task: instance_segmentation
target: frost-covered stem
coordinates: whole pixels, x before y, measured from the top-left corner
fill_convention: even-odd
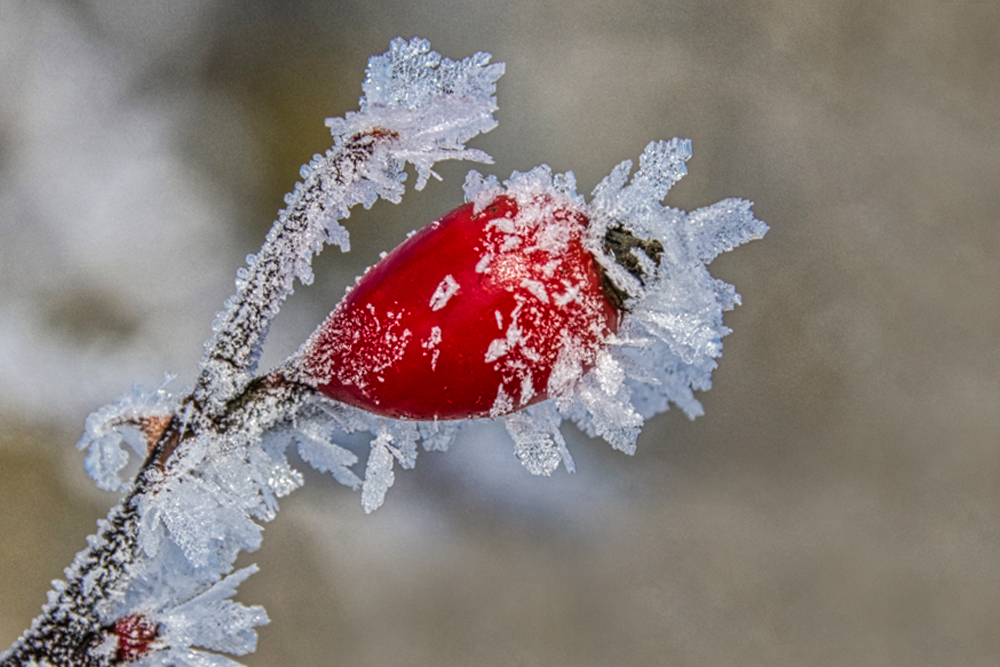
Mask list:
[[[140,516],[138,508],[143,498],[156,493],[184,455],[185,443],[207,434],[219,442],[248,430],[253,435],[291,419],[314,390],[273,374],[252,380],[240,395],[229,401],[227,415],[213,420],[200,413],[191,398],[181,401],[181,406],[155,443],[128,493],[100,524],[98,534],[87,539],[89,548],[80,554],[66,572],[67,580],[50,593],[49,602],[22,637],[0,659],[0,667],[31,666],[35,665],[101,667],[118,664],[114,652],[94,650],[111,639],[114,643],[113,626],[102,622],[100,609],[114,604],[124,597],[131,582],[134,566],[143,556],[138,540]]]
[[[398,139],[398,134],[381,128],[373,128],[367,132],[357,133],[341,146],[336,146],[323,158],[314,162],[313,169],[290,199],[290,205],[275,223],[258,254],[249,258],[249,267],[239,270],[237,292],[229,301],[214,326],[216,332],[207,344],[202,363],[202,371],[193,395],[206,412],[213,415],[244,387],[255,367],[270,323],[287,295],[291,293],[294,278],[308,269],[312,255],[320,250],[328,220],[343,217],[344,211],[327,212],[329,206],[343,206],[343,193],[361,178],[376,151]]]
[[[115,594],[116,584],[124,579],[123,575],[129,564],[134,561],[138,528],[138,516],[132,500],[147,491],[146,477],[140,476],[134,488],[124,500],[112,510],[96,537],[91,538],[92,549],[74,563],[73,576],[55,595],[50,594],[50,602],[43,610],[43,614],[34,620],[31,627],[3,657],[2,667],[26,666],[41,663],[55,666],[72,665],[99,667],[110,663],[96,656],[90,649],[103,641],[108,628],[102,626],[97,609],[99,603]]]
[[[246,607],[230,600],[239,585],[256,567],[232,571],[237,553],[259,547],[261,525],[275,516],[278,499],[300,486],[303,477],[287,463],[285,450],[294,442],[303,460],[353,488],[362,483],[350,469],[358,457],[329,440],[334,425],[354,431],[367,423],[363,417],[315,399],[315,389],[277,373],[253,377],[268,327],[296,281],[311,283],[311,258],[330,242],[348,250],[348,232],[339,224],[357,204],[370,208],[378,198],[398,203],[404,191],[405,166],[412,163],[417,173],[415,189],[423,188],[438,161],[458,158],[490,163],[490,156],[464,143],[495,126],[495,87],[504,67],[482,52],[456,62],[430,50],[427,40],[393,40],[387,53],[370,58],[358,111],[327,120],[334,146],[308,163],[261,249],[236,276],[237,291],[217,317],[200,366],[200,376],[191,394],[175,399],[163,387],[148,395],[139,390],[90,416],[79,446],[89,450],[85,467],[101,488],[127,492],[66,572],[66,582],[55,582],[49,601],[28,632],[0,659],[1,665],[112,665],[149,658],[149,664],[202,667],[238,664],[210,651],[240,655],[255,650],[255,627],[268,621],[262,607]],[[145,436],[145,461],[131,487],[118,477],[130,459],[119,427],[135,427]],[[392,445],[388,427],[384,427],[383,449],[408,454],[413,437]]]

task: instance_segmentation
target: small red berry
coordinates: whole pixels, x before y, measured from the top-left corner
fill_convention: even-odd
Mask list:
[[[593,365],[598,350],[618,327],[619,311],[603,291],[599,265],[582,243],[589,219],[576,204],[541,195],[524,202],[502,194],[477,213],[472,203],[461,206],[409,238],[363,276],[298,354],[301,371],[328,397],[384,416],[419,420],[471,418],[506,414],[548,398],[549,382],[562,352],[567,363],[583,370]]]
[[[130,615],[118,619],[113,626],[113,631],[117,638],[117,642],[115,658],[118,663],[131,663],[143,657],[149,652],[151,643],[157,639],[159,634],[157,625],[142,616]]]

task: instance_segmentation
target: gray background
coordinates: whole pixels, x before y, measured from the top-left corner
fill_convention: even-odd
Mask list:
[[[366,59],[398,35],[427,37],[435,49],[455,59],[483,49],[508,66],[498,90],[500,127],[473,143],[495,155],[499,177],[543,163],[576,173],[582,192],[651,140],[681,136],[694,140],[690,172],[666,201],[689,210],[731,196],[748,197],[772,229],[767,238],[716,260],[711,270],[743,293],[712,391],[702,395],[707,415],[692,423],[675,410],[648,423],[633,459],[567,429],[579,473],[535,480],[522,470],[496,428],[470,432],[447,454],[423,454],[372,517],[362,514],[359,496],[314,473],[267,528],[262,550],[239,559],[263,568],[240,589],[243,602],[264,604],[272,619],[247,665],[994,665],[1000,663],[1000,428],[998,356],[1000,5],[996,0],[697,2],[620,1],[424,2],[75,2],[0,0],[0,645],[13,641],[43,604],[45,592],[116,498],[92,489],[74,446],[87,414],[140,384],[150,388],[173,370],[176,388],[191,383],[202,344],[245,253],[255,251],[303,162],[330,142],[322,119],[355,108]],[[444,182],[350,218],[353,252],[327,251],[316,264],[317,284],[297,292],[277,321],[264,363],[282,360],[334,305],[347,282],[405,235],[460,203],[466,165],[443,165]]]

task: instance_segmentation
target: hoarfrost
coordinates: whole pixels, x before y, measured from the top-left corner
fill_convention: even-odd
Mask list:
[[[470,172],[465,181],[466,201],[475,202],[477,211],[505,192],[522,202],[544,202],[561,196],[583,207],[590,221],[585,243],[613,284],[627,295],[626,313],[617,333],[591,364],[584,363],[584,352],[567,340],[557,359],[547,384],[551,400],[505,419],[518,458],[535,474],[549,474],[561,460],[554,453],[560,439],[555,437],[561,418],[570,419],[591,436],[600,436],[621,452],[632,453],[644,420],[676,404],[692,419],[704,413],[693,391],[708,389],[724,337],[731,331],[723,325],[722,314],[741,302],[733,287],[710,276],[706,266],[719,254],[764,235],[768,225],[754,218],[748,200],[728,199],[689,213],[660,204],[671,187],[687,173],[686,161],[692,156],[690,140],[675,139],[649,143],[640,158],[639,167],[631,177],[632,161],[621,162],[595,189],[588,204],[576,193],[573,173],[555,175],[544,165],[523,173],[516,172],[500,186],[496,178]],[[633,248],[630,259],[638,271],[627,269],[603,243],[607,232],[616,227],[660,250],[655,257]],[[517,341],[496,339],[488,350],[487,359],[498,359]],[[563,305],[575,298],[572,285],[552,299]],[[555,249],[561,241],[557,224],[543,242]],[[512,406],[512,399],[501,391],[497,398],[497,413]],[[547,405],[549,421],[541,421],[537,411]],[[532,292],[541,300],[549,294]],[[514,222],[498,220],[499,227]],[[567,451],[561,459],[569,462]]]
[[[372,443],[366,467],[365,480],[362,489],[362,505],[367,514],[383,504],[386,492],[393,484],[395,480],[393,469],[393,457],[390,448],[390,438],[386,432],[381,432]]]
[[[330,472],[337,481],[356,490],[361,487],[361,481],[350,468],[358,461],[357,457],[350,451],[332,443],[331,439],[335,436],[331,433],[328,425],[315,422],[311,422],[299,427],[298,431],[300,435],[298,449],[299,455],[314,468],[322,472]]]
[[[691,390],[710,388],[710,376],[722,348],[721,339],[731,331],[723,325],[722,313],[740,302],[733,287],[712,277],[705,266],[719,254],[765,234],[768,226],[752,216],[749,202],[732,198],[690,213],[660,205],[660,200],[687,171],[685,163],[691,156],[690,140],[651,142],[640,157],[640,167],[629,181],[630,161],[623,162],[595,188],[589,208],[594,237],[601,238],[610,226],[618,225],[640,239],[655,240],[663,249],[657,261],[633,249],[632,253],[645,274],[640,282],[609,254],[594,252],[610,278],[630,296],[625,306],[629,309],[615,344],[608,348],[615,367],[599,362],[584,381],[579,398],[586,411],[577,410],[573,416],[587,431],[596,431],[618,448],[631,450],[643,419],[664,410],[673,402],[692,418],[703,413]]]
[[[416,444],[421,434],[414,423],[386,419],[378,430],[376,438],[372,442],[362,490],[362,505],[366,513],[373,511],[383,503],[386,492],[394,483],[393,460],[397,460],[404,469],[410,469],[414,467],[417,453]]]
[[[549,303],[549,297],[544,285],[540,282],[528,279],[523,279],[521,285],[539,300],[544,303]]]
[[[560,429],[561,418],[550,401],[504,416],[504,423],[515,444],[515,455],[528,471],[536,475],[550,476],[562,461],[569,472],[575,472],[575,466]]]
[[[474,212],[479,213],[503,191],[496,176],[485,176],[474,170],[470,170],[463,186],[465,194],[465,202],[474,202]]]
[[[485,253],[475,267],[475,271],[478,273],[485,273],[489,268],[489,266],[493,258],[491,254]]]
[[[437,311],[444,307],[447,303],[459,290],[459,285],[451,274],[445,276],[436,288],[430,299],[429,305],[432,311]]]
[[[437,360],[440,355],[440,349],[435,349],[442,341],[442,332],[441,327],[433,326],[427,339],[420,344],[426,352],[431,354],[431,371],[436,370]]]
[[[167,376],[163,383],[151,392],[145,392],[138,385],[134,385],[131,392],[115,403],[89,415],[85,423],[84,433],[76,445],[78,449],[88,449],[88,455],[85,461],[85,469],[100,489],[112,491],[124,491],[129,485],[119,477],[119,472],[128,464],[129,454],[121,445],[128,444],[138,457],[145,457],[148,439],[145,432],[155,428],[157,423],[169,419],[176,409],[176,399],[165,389],[174,376]]]
[[[445,451],[449,448],[461,426],[460,422],[444,422],[434,421],[432,422],[422,422],[418,424],[418,428],[423,447],[427,451]]]

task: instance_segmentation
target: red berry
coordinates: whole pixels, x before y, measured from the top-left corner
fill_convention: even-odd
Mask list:
[[[150,646],[159,636],[158,626],[142,616],[130,615],[118,619],[113,626],[113,631],[117,638],[117,642],[115,658],[118,663],[131,663],[145,656],[150,651]]]
[[[472,202],[460,207],[419,231],[367,272],[299,352],[298,360],[307,377],[328,397],[388,417],[421,420],[500,416],[548,398],[549,381],[558,358],[576,369],[592,367],[598,350],[617,328],[619,312],[603,291],[599,266],[582,242],[589,219],[574,203],[542,195],[524,202],[502,194],[476,214]]]

